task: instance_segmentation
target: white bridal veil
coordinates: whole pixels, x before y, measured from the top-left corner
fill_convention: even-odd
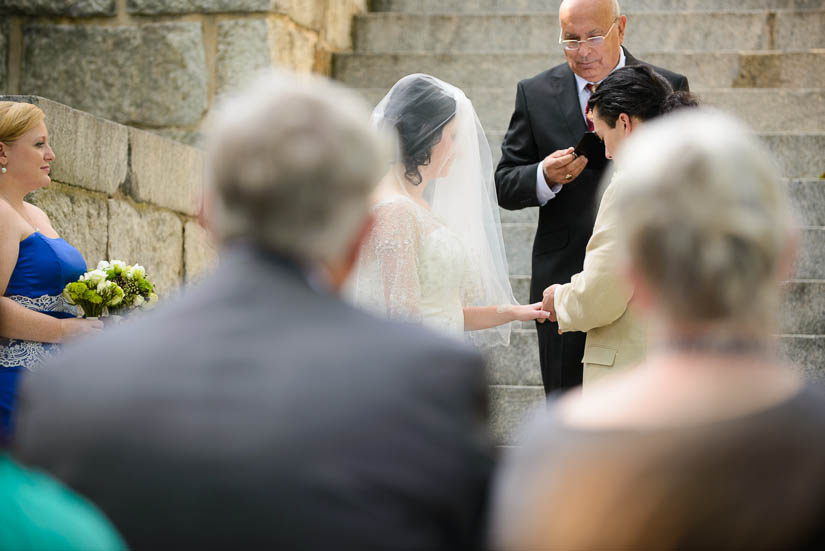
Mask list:
[[[395,171],[399,194],[408,194],[401,178],[418,182],[423,187],[423,196],[435,218],[450,229],[457,236],[465,254],[461,255],[469,268],[472,292],[463,291],[463,306],[506,306],[516,304],[510,284],[493,175],[492,157],[486,137],[471,102],[461,90],[429,75],[413,74],[400,79],[374,109],[371,122],[374,126],[388,130],[395,140],[404,140],[408,147],[402,148],[397,142],[390,172]],[[509,343],[510,323],[489,329],[464,333],[466,337],[478,345],[489,346]],[[386,296],[388,302],[394,297]]]

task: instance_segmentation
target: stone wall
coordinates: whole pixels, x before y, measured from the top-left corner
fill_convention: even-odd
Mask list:
[[[215,251],[207,232],[195,221],[201,205],[203,154],[199,149],[148,132],[105,120],[44,98],[33,96],[0,96],[0,100],[26,101],[38,105],[46,114],[46,123],[56,158],[52,165],[52,184],[31,194],[27,199],[46,211],[59,234],[78,248],[91,268],[101,259],[116,259],[143,264],[161,296],[173,293],[181,281],[193,281],[215,265]]]
[[[332,52],[350,50],[352,15],[366,11],[367,0],[0,0],[0,94],[29,94],[45,97],[92,114],[193,144],[197,142],[206,115],[217,99],[261,68],[276,65],[302,71],[330,74]]]

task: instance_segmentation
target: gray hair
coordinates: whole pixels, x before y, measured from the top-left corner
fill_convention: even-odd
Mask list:
[[[213,213],[216,232],[224,240],[242,238],[300,261],[315,263],[339,260],[353,241],[366,217],[369,195],[382,175],[385,165],[378,133],[368,127],[369,108],[353,91],[322,77],[273,70],[263,74],[249,88],[227,101],[216,111],[207,140],[207,184],[215,203]]]
[[[708,322],[767,323],[776,317],[779,295],[779,281],[790,250],[795,226],[786,189],[778,176],[770,156],[749,130],[727,115],[702,109],[673,114],[646,124],[630,137],[617,161],[616,169],[622,180],[616,192],[620,224],[619,231],[632,264],[650,285],[665,315],[680,322]]]

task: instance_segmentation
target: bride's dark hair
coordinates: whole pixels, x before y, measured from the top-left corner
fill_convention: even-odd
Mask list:
[[[396,130],[399,138],[401,159],[405,168],[405,177],[415,185],[419,185],[423,179],[418,167],[429,165],[433,147],[441,141],[443,128],[455,116],[456,102],[447,92],[426,77],[413,77],[398,83],[388,99],[384,117]]]

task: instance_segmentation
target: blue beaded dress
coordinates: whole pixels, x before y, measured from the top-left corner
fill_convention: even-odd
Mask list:
[[[86,270],[86,265],[81,253],[62,238],[49,238],[36,231],[20,242],[17,262],[11,275],[4,296],[30,309],[59,318],[74,317],[77,312],[76,307],[65,303],[61,293],[67,283],[77,280]],[[32,370],[53,355],[59,345],[34,341],[0,338],[0,433],[10,434],[11,419],[19,376],[25,369]]]

